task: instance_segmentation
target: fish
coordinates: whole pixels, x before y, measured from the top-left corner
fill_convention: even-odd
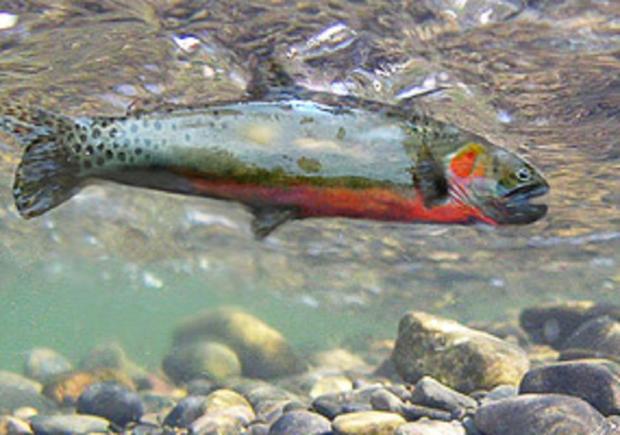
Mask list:
[[[20,215],[26,219],[39,216],[67,201],[87,185],[103,181],[168,192],[240,202],[253,214],[252,231],[257,239],[263,239],[284,223],[295,219],[336,217],[412,223],[515,225],[529,224],[545,216],[548,206],[529,201],[548,192],[549,185],[539,170],[518,154],[496,145],[478,135],[437,120],[406,104],[392,105],[345,96],[310,91],[289,86],[271,91],[262,81],[246,98],[211,103],[200,107],[164,106],[151,110],[134,110],[120,116],[73,117],[12,101],[0,103],[0,130],[14,136],[24,149],[14,177],[13,192],[15,205]]]

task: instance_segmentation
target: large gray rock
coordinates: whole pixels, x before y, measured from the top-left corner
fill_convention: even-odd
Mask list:
[[[564,394],[582,398],[600,411],[603,415],[620,414],[620,366],[608,360],[577,360],[575,361],[562,362],[532,369],[523,378],[519,388],[520,394],[531,393],[553,393]]]
[[[620,306],[608,304],[597,304],[591,301],[569,301],[558,303],[552,303],[524,309],[520,316],[520,323],[522,327],[531,337],[535,342],[549,344],[555,347],[561,347],[564,341],[585,322],[594,318],[606,315],[620,321]]]
[[[299,359],[283,336],[277,331],[259,319],[249,314],[239,310],[230,308],[223,308],[202,313],[188,319],[176,328],[174,335],[174,344],[177,345],[206,340],[219,341],[231,347],[237,354],[241,361],[244,376],[259,378],[268,378],[279,377],[299,373],[305,370],[306,364]]]
[[[597,435],[611,435],[612,426],[599,412],[586,402],[581,399],[569,396],[552,394],[541,395],[533,394],[525,394],[517,397],[490,402],[483,405],[478,409],[475,415],[475,423],[477,428],[486,435],[540,435],[544,434]]]
[[[400,321],[396,344],[392,355],[392,359],[399,374],[405,381],[414,383],[424,376],[432,376],[445,385],[466,393],[481,389],[491,389],[498,385],[505,384],[517,385],[523,375],[529,368],[529,361],[524,351],[518,347],[489,334],[471,329],[453,321],[421,312],[409,312]]]

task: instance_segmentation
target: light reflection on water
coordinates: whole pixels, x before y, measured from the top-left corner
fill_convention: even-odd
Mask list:
[[[620,72],[618,24],[611,2],[542,2],[526,10],[516,2],[469,1],[464,11],[451,12],[451,2],[437,1],[413,7],[397,1],[307,3],[234,2],[144,1],[130,2],[44,2],[0,2],[0,8],[19,18],[0,33],[0,94],[10,98],[22,98],[71,115],[121,113],[137,99],[196,104],[239,95],[252,74],[242,65],[252,51],[272,50],[298,81],[308,87],[393,102],[436,85],[447,86],[444,92],[420,99],[420,105],[440,118],[470,128],[500,144],[523,153],[542,168],[552,185],[549,217],[528,227],[502,228],[401,225],[333,219],[290,223],[262,244],[251,239],[246,212],[234,205],[112,186],[94,187],[40,220],[25,222],[16,216],[10,195],[11,176],[20,151],[9,144],[0,143],[0,289],[6,297],[9,315],[0,321],[1,335],[13,338],[0,362],[12,365],[17,353],[44,338],[76,354],[94,339],[118,335],[149,359],[149,343],[161,347],[175,318],[204,307],[234,302],[286,328],[295,341],[318,347],[329,334],[328,326],[341,331],[338,340],[393,333],[397,314],[411,308],[440,312],[465,320],[501,318],[537,301],[576,298],[614,300],[620,289]],[[310,318],[327,326],[314,334],[303,329]],[[72,323],[72,313],[85,309],[90,315]],[[146,339],[141,333],[147,324],[153,329]],[[66,340],[73,333],[83,339]],[[111,318],[119,327],[109,328]]]

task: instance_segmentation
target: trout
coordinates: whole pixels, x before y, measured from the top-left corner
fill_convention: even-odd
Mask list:
[[[17,210],[25,219],[38,216],[68,200],[83,187],[100,180],[169,192],[235,201],[245,205],[254,215],[252,229],[257,238],[264,238],[280,225],[292,219],[327,217],[361,218],[383,221],[467,224],[478,222],[494,225],[531,223],[546,215],[547,205],[528,202],[532,198],[545,194],[550,188],[539,171],[520,156],[479,136],[420,114],[406,105],[396,106],[321,93],[280,91],[272,95],[187,108],[173,107],[116,117],[69,117],[39,108],[7,102],[0,106],[0,129],[13,135],[24,147],[23,156],[15,172],[13,194]]]

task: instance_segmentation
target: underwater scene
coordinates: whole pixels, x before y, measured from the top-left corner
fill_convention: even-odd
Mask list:
[[[0,434],[80,434],[84,433],[308,435],[321,434],[475,435],[620,434],[620,4],[614,0],[229,0],[0,0]]]

